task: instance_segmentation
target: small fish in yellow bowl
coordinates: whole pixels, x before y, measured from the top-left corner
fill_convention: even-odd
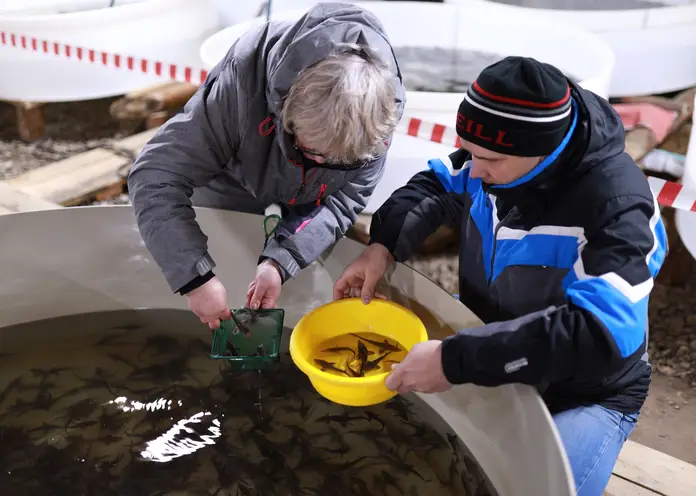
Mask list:
[[[399,304],[390,301],[375,299],[366,305],[358,298],[349,298],[328,303],[315,309],[303,317],[296,325],[290,337],[289,349],[291,357],[298,368],[307,375],[316,391],[329,400],[346,406],[367,406],[383,402],[398,394],[386,387],[385,380],[395,363],[401,362],[413,345],[429,340],[424,323],[412,312]]]

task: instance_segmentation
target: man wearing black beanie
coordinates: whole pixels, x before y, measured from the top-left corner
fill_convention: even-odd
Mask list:
[[[456,128],[463,147],[442,159],[429,160],[428,167],[395,192],[372,217],[370,246],[344,273],[333,288],[335,300],[357,293],[367,302],[374,296],[375,285],[393,261],[407,261],[430,234],[443,224],[460,226],[462,235],[460,251],[460,299],[486,323],[482,328],[466,329],[442,341],[433,340],[416,345],[387,378],[387,386],[402,393],[443,391],[457,384],[471,383],[486,387],[519,382],[537,387],[554,419],[569,458],[579,496],[601,496],[626,438],[631,433],[648,392],[651,375],[647,354],[648,299],[667,252],[667,239],[657,203],[642,172],[624,150],[624,128],[618,115],[606,100],[576,85],[553,66],[525,57],[508,57],[486,68],[466,92],[456,116]]]

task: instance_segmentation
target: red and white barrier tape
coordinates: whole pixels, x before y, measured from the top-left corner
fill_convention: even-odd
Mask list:
[[[0,31],[0,46],[6,46],[59,57],[96,64],[107,67],[163,77],[175,81],[200,85],[204,82],[208,74],[207,70],[179,64],[150,60],[130,55],[116,54],[58,42],[8,32]]]
[[[179,64],[154,61],[134,56],[111,53],[9,32],[0,31],[0,45],[86,62],[100,64],[101,66],[159,76],[175,81],[201,85],[209,75],[207,70]],[[428,122],[414,117],[404,117],[397,126],[396,132],[457,148],[461,147],[461,141],[454,128],[440,124]],[[648,181],[660,205],[696,212],[696,192],[677,183],[648,176]]]
[[[461,148],[461,141],[454,128],[440,124],[424,121],[418,118],[405,116],[396,127],[397,132],[421,139],[457,148]],[[651,189],[656,196],[659,204],[677,209],[696,212],[696,191],[686,188],[680,184],[650,176],[646,176]]]

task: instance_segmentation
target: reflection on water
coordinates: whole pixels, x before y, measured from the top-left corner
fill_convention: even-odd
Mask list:
[[[480,469],[452,434],[440,434],[421,419],[408,402],[400,398],[370,408],[350,408],[330,403],[316,394],[305,377],[284,353],[279,364],[261,373],[232,371],[225,362],[209,359],[210,335],[189,311],[139,311],[83,315],[0,329],[0,489],[7,495],[237,495],[324,495],[328,494],[383,495],[491,495]]]
[[[393,49],[399,63],[406,89],[410,91],[455,92],[465,92],[481,71],[490,65],[502,59],[502,55],[480,51],[455,49],[435,47],[401,46]],[[566,74],[567,77],[576,82],[579,78]]]

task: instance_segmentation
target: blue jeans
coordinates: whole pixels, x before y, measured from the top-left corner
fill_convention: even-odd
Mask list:
[[[553,415],[554,420],[567,454],[575,481],[578,496],[602,496],[610,478],[616,461],[625,441],[633,429],[637,421],[638,414],[623,414],[598,405],[593,405],[569,410]]]
[[[552,416],[567,454],[575,481],[578,496],[602,496],[624,443],[632,431],[637,421],[638,414],[626,415],[598,405],[570,409]],[[455,298],[459,299],[459,294],[452,294]]]

